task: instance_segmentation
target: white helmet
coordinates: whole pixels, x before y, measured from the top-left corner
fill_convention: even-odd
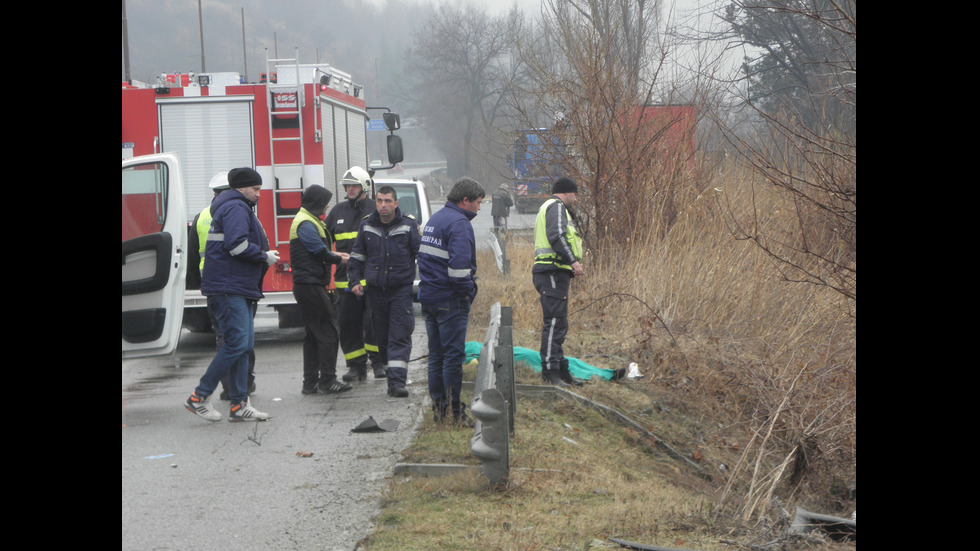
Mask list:
[[[362,168],[357,166],[353,166],[343,176],[340,183],[345,186],[350,185],[360,185],[364,193],[369,193],[371,190],[373,182],[368,172]]]
[[[209,184],[209,188],[216,192],[228,189],[230,189],[230,185],[228,179],[228,171],[217,173],[212,179]]]

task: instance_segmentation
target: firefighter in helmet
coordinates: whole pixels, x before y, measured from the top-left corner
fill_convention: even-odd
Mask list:
[[[335,285],[339,292],[338,314],[340,331],[340,344],[348,370],[343,376],[343,381],[366,380],[369,360],[376,380],[386,378],[386,370],[379,357],[377,345],[374,341],[371,320],[371,309],[368,301],[351,293],[351,288],[362,282],[348,282],[348,265],[338,265],[334,276]],[[375,212],[375,206],[370,197],[373,186],[372,174],[358,166],[352,166],[341,178],[347,200],[339,200],[326,217],[326,229],[331,235],[338,253],[351,253],[361,221]]]

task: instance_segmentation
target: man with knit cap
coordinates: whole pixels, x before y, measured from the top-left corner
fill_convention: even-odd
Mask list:
[[[189,253],[188,274],[188,288],[195,289],[200,289],[201,281],[201,273],[203,269],[207,239],[212,219],[210,202],[192,221],[188,244]],[[210,181],[209,187],[213,192],[212,201],[224,191],[230,188],[228,181],[228,171],[217,173]],[[222,348],[224,339],[212,308],[207,306],[206,310],[216,341],[216,348]],[[249,368],[247,380],[247,393],[250,395],[255,392],[255,354],[253,349],[249,354]],[[230,392],[231,386],[228,374],[221,379],[222,391],[219,396],[221,400],[230,400]],[[267,236],[263,230],[262,246],[264,252],[270,249]],[[192,279],[197,282],[195,286],[190,286]]]
[[[574,205],[577,199],[577,183],[566,177],[560,177],[553,185],[552,196],[541,205],[536,218],[534,237],[535,256],[532,271],[532,279],[539,296],[543,314],[543,325],[540,351],[542,367],[542,379],[549,384],[582,386],[582,382],[572,377],[563,350],[563,345],[568,329],[568,296],[571,277],[584,275],[582,264],[582,242],[574,227],[574,214],[567,208]]]
[[[245,167],[229,170],[228,181],[230,188],[219,194],[211,204],[212,220],[206,241],[201,290],[213,309],[224,339],[224,345],[219,349],[193,393],[184,403],[186,409],[209,421],[219,421],[222,415],[210,405],[210,397],[223,376],[227,374],[231,385],[229,395],[231,402],[230,421],[257,421],[269,419],[270,415],[257,410],[250,405],[247,392],[248,358],[254,347],[254,317],[258,301],[264,296],[261,290],[263,277],[266,271],[280,259],[277,250],[264,251],[262,245],[264,232],[253,210],[259,198],[262,185],[261,176],[252,168]]]
[[[352,386],[338,380],[336,376],[339,341],[339,332],[334,299],[326,289],[331,283],[334,265],[345,264],[350,256],[346,253],[334,254],[330,235],[322,218],[332,195],[330,191],[319,185],[312,185],[303,192],[301,208],[294,218],[290,230],[290,254],[293,277],[293,293],[300,308],[306,331],[303,349],[303,394],[325,393],[334,394],[351,390]]]

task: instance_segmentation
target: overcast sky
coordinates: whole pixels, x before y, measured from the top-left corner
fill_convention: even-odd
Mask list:
[[[252,82],[264,71],[266,57],[289,58],[298,47],[301,63],[328,62],[355,75],[355,80],[370,86],[378,73],[383,83],[390,73],[384,65],[385,55],[379,64],[377,52],[366,57],[367,44],[381,45],[386,42],[388,50],[406,51],[426,12],[409,6],[418,5],[435,6],[446,0],[246,0],[200,0],[204,31],[204,45],[207,72],[240,72]],[[131,78],[151,83],[162,73],[201,71],[201,21],[198,10],[199,0],[125,0]],[[506,11],[515,4],[531,16],[538,16],[542,0],[449,0],[483,7],[495,15]],[[675,6],[674,18],[678,21],[685,12],[720,0],[663,0]],[[376,11],[353,8],[365,3],[377,6]],[[245,41],[243,45],[243,12]]]

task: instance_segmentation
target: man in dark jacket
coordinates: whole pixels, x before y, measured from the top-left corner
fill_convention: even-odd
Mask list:
[[[418,260],[420,279],[419,300],[425,317],[428,340],[428,382],[430,396],[433,402],[434,418],[438,423],[448,418],[451,409],[454,421],[468,425],[473,423],[465,414],[465,404],[461,403],[462,365],[465,360],[465,342],[470,306],[477,293],[475,236],[471,221],[476,215],[486,193],[477,182],[469,178],[462,178],[456,182],[448,195],[446,205],[430,217],[424,228]]]
[[[493,228],[494,232],[498,232],[507,228],[507,219],[509,216],[510,209],[514,204],[510,194],[508,183],[503,183],[492,195],[491,215],[493,219]]]
[[[252,168],[235,168],[228,173],[228,181],[231,188],[221,193],[212,203],[212,222],[207,238],[201,290],[214,310],[224,341],[193,393],[184,403],[186,409],[209,421],[218,421],[222,417],[210,404],[210,397],[223,375],[229,374],[231,406],[230,421],[252,421],[269,419],[269,414],[258,411],[250,405],[247,393],[248,354],[254,347],[254,316],[258,300],[262,299],[261,282],[266,270],[278,261],[278,251],[263,251],[262,240],[264,233],[258,219],[252,210],[259,198],[262,182],[260,175]]]
[[[201,281],[201,273],[203,269],[207,239],[211,224],[212,216],[212,207],[209,203],[193,220],[188,243],[189,256],[187,284],[189,289],[200,289]],[[228,181],[228,171],[217,173],[210,181],[209,188],[213,190],[212,201],[218,197],[222,192],[230,188]],[[224,339],[212,308],[208,306],[205,310],[215,337],[216,349],[223,347]],[[250,396],[256,390],[255,379],[255,353],[253,349],[249,353],[249,369],[247,379],[247,392]],[[221,379],[222,391],[218,397],[222,400],[230,400],[230,390],[231,386],[228,373]],[[263,228],[262,243],[262,250],[267,252],[270,248],[267,237]],[[192,281],[196,282],[195,286],[191,286]]]
[[[331,283],[333,266],[346,263],[349,255],[345,253],[335,254],[325,224],[321,219],[332,196],[330,191],[319,185],[312,185],[303,192],[301,208],[294,218],[290,231],[290,256],[293,274],[293,293],[301,312],[306,331],[303,350],[304,368],[302,394],[322,393],[331,394],[352,390],[351,385],[338,381],[336,375],[336,368],[338,356],[339,331],[334,301],[326,289]]]
[[[348,269],[355,296],[364,296],[364,286],[359,282],[364,279],[369,290],[367,296],[372,312],[373,328],[381,360],[387,366],[388,396],[406,397],[410,394],[405,387],[412,346],[412,336],[414,329],[413,290],[420,239],[418,224],[412,215],[403,215],[398,207],[397,194],[391,186],[385,186],[376,191],[376,211],[362,222],[350,258]]]
[[[350,292],[353,285],[348,279],[346,263],[337,266],[334,276],[335,284],[338,291],[338,316],[340,335],[340,346],[349,371],[343,375],[343,381],[366,380],[369,359],[372,366],[375,379],[386,377],[385,367],[378,356],[378,347],[374,341],[369,301]],[[333,239],[337,252],[351,253],[361,222],[375,211],[374,201],[369,198],[373,183],[370,174],[361,167],[353,166],[340,179],[346,194],[346,200],[340,201],[330,210],[325,221],[327,230]]]

